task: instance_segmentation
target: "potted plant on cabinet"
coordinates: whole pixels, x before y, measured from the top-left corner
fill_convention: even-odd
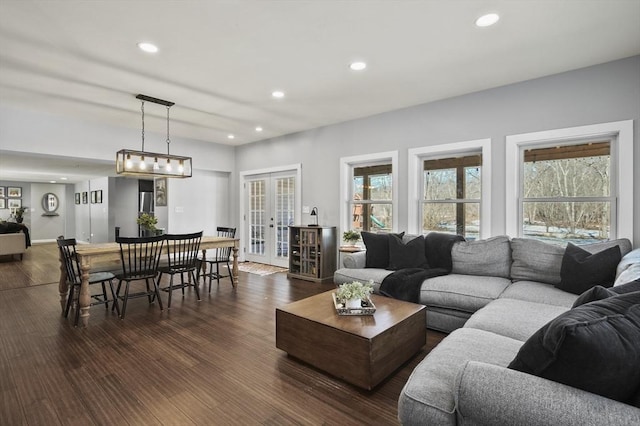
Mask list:
[[[361,237],[359,232],[354,230],[350,230],[343,232],[343,240],[347,243],[351,245],[355,245],[360,239]]]
[[[371,281],[368,283],[363,283],[356,281],[353,282],[341,284],[336,291],[336,298],[343,303],[346,308],[356,309],[362,307],[362,301],[367,300],[369,296],[373,291],[373,284]]]

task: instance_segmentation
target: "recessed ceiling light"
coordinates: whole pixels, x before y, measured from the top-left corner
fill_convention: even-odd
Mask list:
[[[475,22],[476,26],[481,27],[487,27],[493,25],[498,22],[500,18],[498,14],[494,13],[490,13],[482,16],[478,18]]]
[[[366,69],[367,65],[366,63],[361,61],[357,61],[350,64],[350,69],[356,71],[361,71],[365,69]]]
[[[62,177],[59,179],[64,180],[68,180],[68,178],[66,177]]]
[[[259,126],[258,125],[255,129],[256,132],[262,132],[263,130],[263,128]]]
[[[56,182],[56,180],[53,180],[49,181],[50,183],[55,184]]]
[[[141,42],[137,44],[138,47],[145,52],[150,53],[157,53],[159,49],[158,48],[157,46],[151,43],[147,42]]]
[[[233,139],[236,137],[232,134],[230,134],[226,137],[229,139]]]
[[[272,92],[272,97],[280,99],[280,98],[284,98],[285,95],[284,92],[277,90]]]

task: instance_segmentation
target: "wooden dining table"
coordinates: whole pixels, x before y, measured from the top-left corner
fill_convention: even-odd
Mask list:
[[[112,266],[111,271],[120,268],[120,243],[114,243],[88,244],[78,244],[76,248],[78,260],[80,265],[82,280],[78,302],[82,327],[88,326],[90,314],[89,312],[91,299],[88,278],[94,267],[98,266],[102,268]],[[238,283],[238,256],[239,240],[233,238],[213,236],[203,236],[200,244],[203,260],[202,266],[206,274],[206,250],[213,249],[231,247],[233,252],[232,274],[235,283]],[[61,257],[59,289],[61,308],[64,312],[68,291],[69,291],[64,261]],[[168,249],[166,243],[163,248],[164,254]]]

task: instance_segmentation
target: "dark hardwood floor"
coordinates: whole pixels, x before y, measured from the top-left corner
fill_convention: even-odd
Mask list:
[[[27,249],[23,262],[0,256],[0,425],[224,425],[228,424],[257,425],[356,425],[360,424],[397,425],[397,398],[412,369],[445,335],[431,331],[427,332],[427,345],[413,358],[373,391],[361,390],[298,361],[275,347],[275,307],[331,289],[333,285],[286,279],[284,272],[264,277],[240,272],[240,285],[234,291],[227,277],[208,294],[205,286],[201,285],[202,301],[197,302],[192,288],[182,299],[179,291],[174,292],[171,310],[160,311],[157,304],[149,305],[146,299],[130,300],[125,320],[121,320],[102,306],[92,307],[89,328],[74,328],[72,318],[61,317],[58,290],[59,267],[56,244],[40,244]]]

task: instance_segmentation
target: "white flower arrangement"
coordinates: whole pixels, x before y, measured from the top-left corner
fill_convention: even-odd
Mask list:
[[[353,299],[358,299],[362,300],[367,299],[369,295],[373,292],[373,282],[370,280],[369,282],[364,284],[360,282],[356,281],[348,283],[341,284],[338,288],[336,294],[336,299],[343,301],[347,301]]]

